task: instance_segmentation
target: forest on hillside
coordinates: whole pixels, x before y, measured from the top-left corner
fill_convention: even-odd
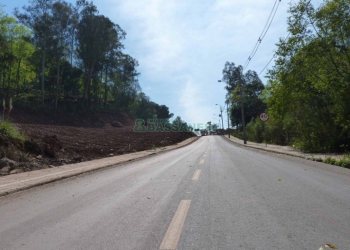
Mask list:
[[[309,0],[301,0],[297,3],[290,6],[288,24],[288,37],[278,41],[275,58],[275,65],[267,74],[268,82],[265,87],[257,73],[251,70],[244,72],[243,67],[227,61],[223,73],[223,80],[226,85],[227,92],[226,101],[229,105],[232,125],[239,131],[238,136],[242,136],[242,124],[241,107],[243,103],[246,113],[247,134],[249,140],[260,142],[264,141],[284,145],[291,145],[308,152],[348,152],[350,148],[350,0],[326,0],[317,8],[312,5]],[[269,120],[265,123],[260,120],[258,115],[263,112],[268,112]]]
[[[49,114],[61,113],[65,114],[72,113],[76,115],[102,111],[113,112],[125,112],[135,117],[143,119],[151,118],[168,119],[172,117],[168,107],[154,102],[142,91],[138,81],[137,60],[124,52],[123,41],[127,33],[118,25],[114,23],[107,17],[99,13],[98,9],[92,2],[85,0],[78,0],[74,5],[62,0],[31,0],[27,6],[16,9],[12,17],[0,10],[0,98],[3,103],[4,112],[7,117],[12,109],[22,109],[35,112],[39,111]]]

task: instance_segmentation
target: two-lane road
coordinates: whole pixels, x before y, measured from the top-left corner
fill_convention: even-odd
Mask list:
[[[64,180],[0,198],[0,249],[134,249],[309,249],[318,249],[322,244],[330,242],[345,250],[350,249],[350,171],[316,162],[251,150],[233,145],[220,136],[207,136],[186,147],[135,162]]]

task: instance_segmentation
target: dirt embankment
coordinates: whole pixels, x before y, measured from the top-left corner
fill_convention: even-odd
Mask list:
[[[79,162],[94,159],[123,154],[172,145],[194,136],[191,132],[133,132],[133,121],[126,115],[107,115],[103,114],[98,122],[90,126],[86,119],[80,126],[77,121],[71,125],[65,121],[58,125],[51,119],[46,120],[41,117],[34,117],[32,120],[29,115],[17,116],[13,120],[18,128],[24,133],[27,139],[25,143],[21,144],[10,142],[3,138],[0,141],[1,147],[8,147],[5,151],[9,153],[0,163],[0,175],[15,173]]]

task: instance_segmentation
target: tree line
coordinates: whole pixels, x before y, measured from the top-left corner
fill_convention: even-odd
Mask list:
[[[94,3],[86,0],[77,0],[74,5],[62,0],[32,0],[28,5],[16,10],[14,16],[9,16],[0,10],[0,97],[3,101],[5,108],[15,107],[53,112],[70,112],[79,113],[99,111],[125,111],[141,119],[154,118],[168,119],[173,116],[167,106],[152,102],[148,96],[142,92],[138,81],[137,60],[124,52],[123,40],[127,34],[122,28],[100,13]]]
[[[288,26],[289,37],[278,41],[275,62],[275,66],[267,73],[268,83],[264,86],[255,71],[243,72],[243,68],[232,63],[226,63],[223,73],[223,79],[226,83],[227,95],[226,100],[230,105],[231,123],[241,132],[242,125],[240,107],[243,103],[246,108],[246,116],[247,130],[249,139],[260,142],[264,141],[285,145],[292,145],[305,151],[315,152],[344,151],[350,150],[350,0],[325,0],[318,9],[312,5],[309,0],[300,0],[299,2],[291,6],[289,11]],[[257,116],[263,111],[267,112],[270,118],[265,124]],[[242,91],[246,92],[241,95]]]

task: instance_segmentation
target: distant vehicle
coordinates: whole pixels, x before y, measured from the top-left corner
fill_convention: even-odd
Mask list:
[[[208,134],[208,130],[204,129],[202,129],[201,131],[200,129],[201,136],[207,136]]]
[[[224,135],[225,134],[225,130],[223,129],[217,129],[216,132],[217,135]]]

